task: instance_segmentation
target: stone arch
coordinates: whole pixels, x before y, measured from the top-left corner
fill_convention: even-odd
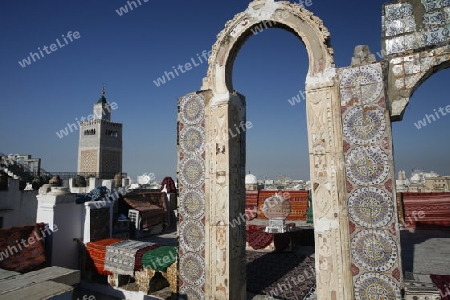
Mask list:
[[[445,46],[426,51],[418,51],[412,55],[399,56],[388,59],[389,66],[388,75],[390,79],[388,88],[391,111],[391,119],[394,121],[400,121],[403,117],[404,112],[413,94],[418,87],[435,73],[444,69],[450,68],[450,46]]]
[[[200,91],[180,97],[178,119],[178,166],[180,197],[180,248],[179,252],[180,292],[190,299],[246,299],[245,242],[245,222],[241,222],[245,201],[245,131],[236,137],[228,137],[228,130],[234,124],[246,124],[246,110],[245,97],[234,91],[232,83],[232,68],[239,49],[251,35],[251,30],[258,26],[282,28],[292,32],[301,39],[307,50],[310,63],[306,80],[306,102],[310,167],[310,178],[312,186],[316,252],[316,265],[317,295],[319,299],[354,299],[350,249],[350,238],[346,195],[343,145],[339,77],[334,66],[333,50],[330,45],[330,35],[322,21],[300,5],[287,2],[276,2],[272,0],[254,0],[246,11],[236,15],[219,34],[210,54],[208,71]]]
[[[307,50],[309,58],[309,64],[308,77],[314,77],[328,69],[334,67],[334,63],[333,50],[331,46],[329,32],[321,20],[303,7],[299,5],[284,1],[282,2],[275,2],[272,0],[257,0],[249,4],[247,11],[238,14],[231,20],[227,22],[225,28],[218,34],[216,42],[213,46],[212,53],[209,58],[209,66],[207,76],[202,89],[210,89],[217,95],[229,92],[233,92],[232,73],[235,58],[240,49],[252,35],[252,31],[255,27],[262,26],[266,29],[270,27],[286,29],[301,39]]]

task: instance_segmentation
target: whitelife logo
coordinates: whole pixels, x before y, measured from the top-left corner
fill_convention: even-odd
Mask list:
[[[132,1],[127,1],[127,5],[125,5],[116,10],[117,14],[120,16],[122,16],[130,11],[132,11],[135,8],[138,8],[138,5],[137,6],[136,2],[137,1],[139,4],[139,6],[142,6],[141,0]],[[142,0],[145,3],[149,1],[150,0]],[[134,4],[134,8],[133,9],[133,6]],[[129,7],[129,9],[127,8]],[[128,7],[127,6],[128,4]]]
[[[68,40],[71,42],[81,37],[80,33],[77,31],[71,32],[73,31],[69,31],[66,37],[63,33],[62,38],[65,43],[61,43],[61,42],[58,37],[56,40],[56,43],[51,44],[50,46],[44,45],[42,50],[39,46],[38,48],[38,52],[40,53],[35,52],[37,53],[30,52],[29,56],[21,61],[18,62],[21,67],[24,68],[32,63],[37,61],[44,57],[44,51],[47,55],[58,50],[64,47],[69,44]]]
[[[172,67],[173,71],[167,71],[162,75],[164,76],[160,77],[153,81],[156,86],[159,87],[167,82],[172,80],[181,75],[178,71],[178,70],[183,74],[195,67],[199,66],[205,62],[207,62],[209,57],[212,53],[212,50],[208,51],[207,50],[203,50],[202,54],[197,53],[196,56],[197,54],[198,61],[193,57],[192,56],[190,61],[193,63],[188,62],[183,65],[179,64],[176,68],[175,66]],[[201,57],[203,57],[203,61],[202,59]]]

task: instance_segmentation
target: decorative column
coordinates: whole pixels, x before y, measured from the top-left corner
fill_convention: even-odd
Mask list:
[[[307,91],[306,103],[311,173],[311,190],[313,201],[313,207],[315,243],[315,266],[317,287],[317,298],[323,300],[344,299],[353,300],[353,287],[351,275],[348,225],[348,218],[346,213],[345,184],[344,186],[345,174],[343,169],[344,159],[342,151],[342,127],[338,86],[335,84],[336,76],[336,69],[331,68],[318,76],[307,78],[306,93]]]
[[[342,110],[344,150],[345,159],[347,203],[348,207],[351,253],[351,263],[354,286],[355,299],[377,298],[382,297],[386,299],[401,299],[402,272],[401,266],[400,237],[398,225],[397,212],[393,182],[394,178],[391,129],[389,116],[389,112],[386,107],[386,100],[382,67],[380,63],[374,63],[376,58],[368,53],[368,48],[356,47],[353,67],[340,70],[340,87]]]
[[[207,102],[204,95],[193,93],[180,98],[178,105],[178,132],[177,136],[178,154],[178,174],[179,204],[179,271],[179,294],[187,296],[187,299],[205,299],[206,280],[205,243],[206,202],[205,194],[205,109]]]
[[[178,169],[179,187],[180,233],[179,267],[180,273],[179,284],[180,288],[179,293],[191,299],[246,299],[246,284],[245,221],[233,227],[232,220],[240,218],[244,215],[245,199],[245,101],[243,96],[234,94],[220,101],[213,98],[211,92],[204,91],[182,97],[179,102],[178,129],[178,154],[179,158]]]
[[[205,298],[210,299],[231,299],[242,300],[246,299],[246,256],[245,247],[246,233],[243,218],[245,214],[245,143],[246,137],[245,132],[246,116],[245,97],[238,94],[230,94],[229,99],[219,101],[213,98],[208,110],[207,130],[208,140],[213,142],[212,147],[208,147],[206,156],[207,174],[206,188],[207,209],[206,230],[207,234],[206,245],[206,262],[210,266],[206,274],[209,285],[206,290]],[[243,222],[233,222],[233,220],[240,220]]]

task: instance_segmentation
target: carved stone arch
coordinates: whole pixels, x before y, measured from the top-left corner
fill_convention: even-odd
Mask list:
[[[389,66],[388,75],[389,77],[388,92],[391,111],[391,121],[401,121],[406,108],[409,103],[410,99],[418,87],[435,73],[444,69],[450,68],[450,46],[445,46],[430,50],[417,52],[406,56],[399,56],[388,59]]]
[[[309,66],[306,82],[306,103],[308,138],[315,232],[317,297],[321,299],[354,299],[354,293],[350,255],[350,236],[347,209],[346,188],[344,184],[345,172],[344,163],[339,76],[334,66],[333,50],[330,45],[330,35],[320,19],[298,4],[268,0],[254,0],[247,10],[236,15],[219,34],[210,54],[208,72],[200,91],[186,95],[180,99],[178,118],[179,142],[179,160],[180,218],[179,281],[180,293],[191,299],[246,299],[245,222],[242,222],[245,208],[246,110],[245,97],[234,91],[232,83],[232,70],[237,53],[256,28],[278,27],[292,32],[303,41],[308,53]]]
[[[227,22],[224,29],[218,34],[216,43],[213,45],[212,52],[209,58],[209,67],[206,80],[202,88],[204,90],[210,89],[216,95],[223,95],[233,91],[232,76],[234,61],[240,49],[253,34],[252,30],[259,26],[265,29],[270,27],[277,28],[283,28],[293,33],[302,40],[307,50],[309,58],[309,64],[308,77],[314,77],[328,69],[334,67],[334,62],[333,51],[330,41],[330,34],[328,30],[324,25],[322,20],[317,17],[300,5],[284,1],[282,2],[275,2],[272,0],[257,0],[249,4],[247,11],[238,14],[231,20]]]

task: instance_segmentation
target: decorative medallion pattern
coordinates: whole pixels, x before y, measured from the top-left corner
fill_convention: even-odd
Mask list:
[[[345,116],[343,122],[343,130],[345,137],[350,143],[358,145],[364,145],[370,143],[374,143],[380,140],[384,135],[386,127],[385,115],[380,110],[375,108],[371,109],[366,109],[360,106],[352,108]]]
[[[198,219],[204,217],[205,207],[205,199],[204,194],[196,190],[186,190],[181,194],[180,201],[180,213],[186,217],[194,219]]]
[[[205,267],[204,249],[205,247],[205,227],[203,224],[205,217],[205,193],[204,189],[205,173],[205,161],[203,156],[205,149],[206,140],[204,123],[206,103],[204,97],[200,94],[190,94],[181,98],[179,104],[178,123],[179,121],[179,148],[178,173],[180,196],[179,206],[181,219],[180,229],[179,274],[179,285],[181,293],[188,296],[188,299],[204,299]]]
[[[384,231],[362,230],[354,236],[351,244],[352,246],[352,253],[355,263],[360,266],[369,271],[378,272],[384,272],[392,268],[397,261],[397,246],[394,240]]]
[[[196,94],[190,94],[182,99],[180,103],[180,117],[184,124],[188,125],[192,125],[199,124],[204,118],[205,103],[202,95]]]
[[[381,189],[374,187],[367,187],[363,188],[357,189],[350,195],[348,202],[349,210],[349,214],[352,220],[358,225],[362,227],[373,228],[379,228],[385,226],[390,222],[391,222],[394,214],[394,210],[393,208],[394,204],[391,198],[387,192]]]
[[[353,98],[359,99],[362,104],[367,104],[377,100],[383,89],[383,82],[381,72],[374,68],[369,66],[362,66],[358,68],[347,69],[343,72],[340,85],[342,100],[343,104],[348,104]]]
[[[358,300],[389,300],[402,299],[400,289],[393,279],[383,274],[375,273],[366,273],[361,275],[355,283],[355,299]]]
[[[190,126],[183,129],[180,134],[180,145],[182,150],[184,154],[200,154],[204,151],[205,141],[205,136],[203,127],[194,126]]]
[[[204,299],[204,292],[202,292],[199,288],[195,287],[188,286],[184,286],[180,288],[180,295],[185,295],[188,297],[185,299],[189,299],[202,300]]]
[[[390,275],[395,269],[400,267],[399,240],[398,232],[390,229],[395,227],[397,223],[396,204],[393,200],[392,189],[388,186],[392,179],[392,154],[391,135],[389,129],[389,117],[386,113],[383,76],[381,64],[375,64],[345,69],[341,73],[340,91],[341,95],[341,103],[346,109],[342,110],[342,120],[344,140],[343,147],[345,158],[346,180],[348,197],[347,204],[349,219],[349,228],[352,238],[350,242],[355,298],[359,300],[380,299],[388,300],[401,299],[400,289],[395,277]],[[393,34],[399,30],[406,32],[415,24],[411,16],[412,7],[402,4],[397,4],[386,11],[386,17],[393,19],[385,30]],[[408,26],[399,28],[396,18],[401,18]]]
[[[184,250],[195,252],[199,252],[203,250],[205,245],[205,237],[204,228],[203,224],[198,221],[194,220],[188,220],[183,221],[180,226],[180,236],[179,240],[181,245]]]
[[[354,183],[363,186],[376,185],[383,182],[389,174],[389,160],[387,155],[379,146],[370,146],[368,147],[358,147],[351,150],[348,154],[346,160],[346,172],[349,180]]]
[[[205,280],[205,270],[204,259],[199,255],[195,253],[189,252],[180,257],[180,275],[183,281],[184,281],[190,285],[198,286],[204,284]],[[191,299],[197,299],[196,297]]]
[[[181,182],[186,186],[190,188],[195,188],[200,186],[203,184],[205,171],[204,162],[200,159],[195,157],[191,157],[186,159],[181,162],[180,172],[179,174]]]

